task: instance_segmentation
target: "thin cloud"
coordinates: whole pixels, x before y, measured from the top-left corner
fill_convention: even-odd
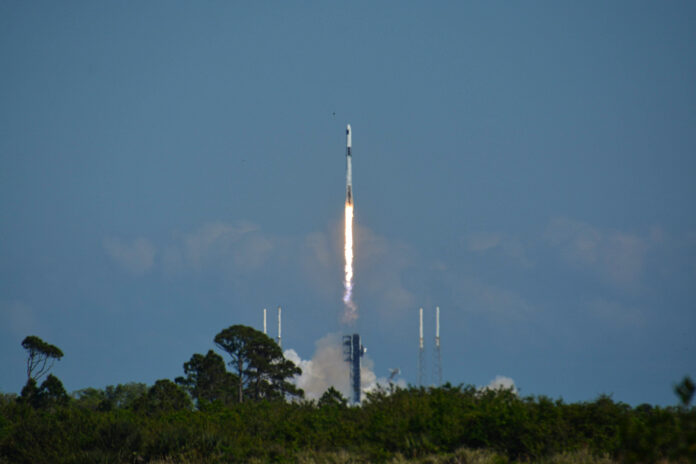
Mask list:
[[[149,240],[142,238],[137,238],[131,242],[127,242],[118,238],[112,237],[104,239],[103,246],[108,256],[117,264],[130,273],[137,275],[142,275],[151,269],[154,265],[156,250]]]
[[[589,301],[586,305],[589,314],[601,322],[606,323],[612,326],[622,328],[639,328],[644,326],[646,322],[646,316],[645,311],[636,306],[626,305],[620,302],[599,298]]]
[[[502,240],[501,235],[496,233],[472,233],[465,236],[464,239],[467,250],[473,252],[483,252],[498,247]]]
[[[253,272],[269,269],[269,265],[286,268],[288,272],[303,279],[314,294],[328,300],[340,295],[342,263],[342,233],[335,227],[331,230],[314,232],[298,237],[266,234],[258,225],[245,221],[236,223],[216,222],[206,223],[190,232],[175,234],[170,242],[161,246],[160,258],[155,262],[156,248],[146,239],[140,238],[130,243],[114,237],[104,240],[104,246],[111,258],[133,274],[143,274],[157,265],[160,271],[173,276],[191,272],[197,273],[214,272],[233,277]],[[413,291],[404,283],[404,275],[414,267],[415,253],[411,247],[401,242],[385,238],[367,228],[358,226],[355,230],[356,254],[356,291],[361,300],[370,301],[381,317],[391,317],[417,305]]]
[[[299,250],[299,261],[303,273],[314,292],[326,299],[340,301],[342,289],[343,268],[341,251],[339,247],[339,235],[337,229],[331,235],[324,232],[315,232],[307,234],[302,241]]]
[[[415,266],[415,252],[409,245],[395,240],[391,240],[381,236],[364,227],[358,227],[356,237],[356,292],[370,300],[377,302],[377,310],[384,316],[390,316],[412,308],[417,304],[413,293],[404,282],[404,274]]]
[[[238,274],[255,271],[263,267],[269,260],[271,255],[276,247],[277,239],[262,232],[258,226],[250,222],[242,221],[234,224],[222,222],[215,222],[207,223],[188,233],[182,234],[175,234],[174,238],[164,249],[162,260],[164,271],[168,273],[178,273],[186,271],[203,272],[213,269],[227,273]]]
[[[495,252],[518,263],[525,267],[532,267],[532,262],[528,257],[525,248],[522,243],[518,238],[505,234],[494,232],[477,232],[464,235],[463,240],[467,251],[474,253],[490,253]]]
[[[253,242],[258,239],[264,241],[258,234],[258,227],[253,224],[246,222],[231,224],[219,222],[205,224],[194,231],[185,235],[179,245],[183,251],[186,263],[195,270],[200,270],[206,265],[219,262],[220,258],[227,260],[231,257],[243,256],[244,263],[240,263],[242,267],[249,264],[256,266],[264,260],[260,253],[267,251],[267,246],[257,247]],[[245,250],[245,244],[252,242],[250,250]]]
[[[649,243],[647,239],[623,232],[617,231],[605,231],[582,222],[564,218],[557,218],[552,220],[547,228],[545,235],[546,240],[553,248],[557,249],[565,261],[576,268],[589,270],[597,274],[605,281],[613,285],[625,288],[629,288],[638,284],[643,276],[645,265],[645,258]]]
[[[276,239],[263,233],[258,226],[248,222],[241,222],[234,224],[219,222],[205,223],[191,232],[183,234],[177,233],[170,242],[160,246],[160,259],[154,260],[159,251],[148,239],[140,238],[130,242],[114,237],[110,237],[104,240],[104,248],[112,260],[131,273],[138,276],[156,268],[169,274],[176,274],[186,271],[201,272],[213,269],[235,273],[243,273],[256,270],[264,266],[276,247]]]
[[[527,317],[535,311],[534,307],[530,304],[520,295],[513,291],[492,284],[486,283],[472,277],[452,277],[449,282],[455,304],[468,312],[483,313],[502,321],[510,321],[517,320]]]
[[[337,254],[330,247],[328,238],[326,234],[315,232],[307,235],[304,240],[304,244],[312,259],[312,260],[322,268],[329,268],[336,264],[336,258]]]
[[[626,286],[631,285],[638,282],[643,275],[645,257],[648,246],[645,240],[634,236],[617,232],[613,232],[606,239],[604,269],[609,279],[615,283]]]

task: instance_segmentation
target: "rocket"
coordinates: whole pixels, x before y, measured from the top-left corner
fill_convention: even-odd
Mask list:
[[[346,131],[347,140],[346,153],[346,205],[353,205],[352,184],[352,161],[351,148],[352,140],[351,127],[348,123]]]

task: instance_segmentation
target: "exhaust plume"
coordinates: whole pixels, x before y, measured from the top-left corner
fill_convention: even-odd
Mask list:
[[[343,299],[345,306],[343,318],[343,323],[350,323],[355,321],[358,317],[357,308],[352,299],[353,281],[353,204],[347,202],[345,206],[345,232],[344,253],[345,263],[344,270],[345,274],[344,287],[344,294]]]

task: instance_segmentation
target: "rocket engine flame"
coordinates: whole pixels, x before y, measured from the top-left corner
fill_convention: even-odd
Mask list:
[[[345,268],[344,293],[343,300],[346,306],[343,318],[343,322],[347,323],[355,321],[358,317],[357,312],[357,308],[355,304],[352,300],[353,280],[353,204],[346,201],[345,210],[345,241],[344,246]]]

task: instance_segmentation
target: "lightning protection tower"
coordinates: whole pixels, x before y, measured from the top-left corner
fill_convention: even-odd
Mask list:
[[[440,334],[440,309],[438,305],[436,308],[436,322],[435,345],[435,371],[434,373],[436,377],[438,387],[442,385],[442,361],[441,357]]]
[[[419,310],[419,344],[418,367],[418,381],[419,387],[424,385],[424,372],[425,368],[424,349],[423,326],[423,309],[422,306]]]
[[[282,348],[282,336],[281,327],[282,329],[281,322],[281,306],[278,306],[278,329],[277,342],[278,346]]]
[[[360,359],[364,354],[366,350],[361,344],[359,333],[352,335],[345,335],[343,338],[343,346],[344,360],[349,363],[350,381],[353,393],[352,404],[359,404],[361,401],[361,392]]]

